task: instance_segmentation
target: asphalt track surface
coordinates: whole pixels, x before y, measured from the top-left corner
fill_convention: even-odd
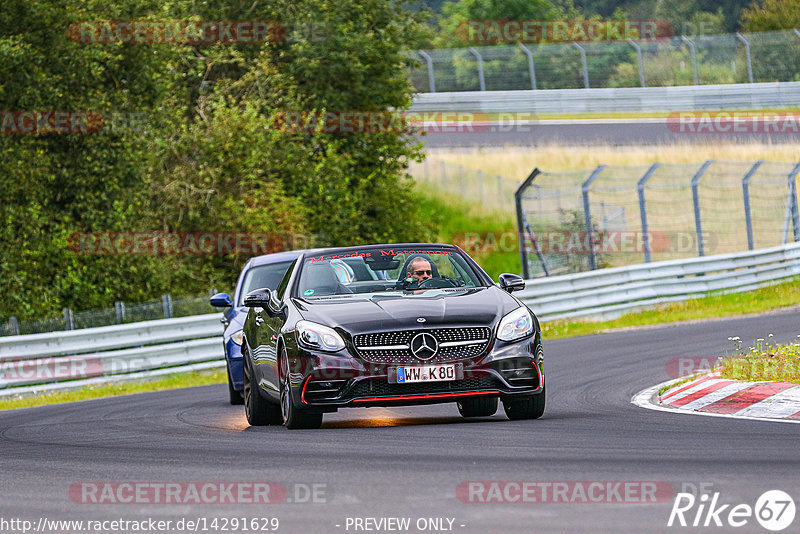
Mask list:
[[[675,125],[669,125],[666,119],[596,119],[592,120],[549,120],[499,124],[468,124],[461,126],[441,126],[438,131],[431,129],[422,138],[428,148],[497,146],[515,145],[519,146],[558,145],[569,146],[592,145],[631,146],[669,144],[695,145],[699,143],[763,143],[780,144],[800,142],[800,133],[789,131],[785,133],[752,133],[714,132],[692,133],[676,131]]]
[[[231,517],[277,517],[283,533],[357,532],[345,528],[347,518],[411,517],[412,533],[418,517],[454,518],[454,533],[664,532],[709,531],[705,528],[666,527],[673,499],[654,504],[557,503],[493,504],[463,502],[456,497],[456,487],[463,481],[664,481],[676,491],[702,484],[720,494],[719,503],[754,505],[758,496],[766,490],[781,489],[800,501],[800,425],[665,413],[634,407],[629,400],[638,391],[668,379],[667,362],[676,356],[721,354],[728,346],[727,336],[739,336],[746,341],[774,333],[778,342],[787,342],[800,333],[800,311],[671,326],[545,342],[549,402],[541,420],[511,422],[502,413],[478,420],[461,419],[454,404],[423,407],[354,409],[327,415],[322,430],[289,431],[281,427],[248,427],[241,407],[229,405],[222,385],[0,412],[0,518],[126,520]],[[288,503],[265,505],[217,505],[81,504],[69,499],[69,486],[82,481],[146,482],[223,481],[276,481],[288,486],[290,499],[296,484],[326,484],[324,504]],[[767,532],[753,518],[736,532]],[[798,532],[799,516],[786,532]],[[726,532],[732,528],[711,527],[711,531]]]

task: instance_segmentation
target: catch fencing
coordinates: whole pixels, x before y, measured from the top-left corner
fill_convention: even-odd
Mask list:
[[[499,91],[555,89],[648,87],[800,81],[800,30],[713,35],[679,36],[651,41],[639,40],[494,45],[447,49],[420,50],[409,54],[416,64],[410,69],[410,78],[417,92]]]
[[[209,304],[209,296],[217,292],[212,289],[207,296],[173,298],[170,294],[162,295],[162,299],[133,304],[122,301],[116,302],[114,308],[110,308],[75,312],[69,308],[63,308],[61,316],[45,319],[21,321],[12,316],[8,321],[0,324],[0,336],[24,335],[63,330],[71,330],[138,322],[166,318],[182,317],[212,313],[216,310]]]
[[[526,278],[578,272],[608,267],[737,252],[781,245],[800,240],[800,220],[798,216],[797,182],[800,164],[763,161],[745,163],[710,160],[694,164],[654,164],[650,166],[599,166],[592,170],[550,173],[534,171],[515,194],[523,274]]]

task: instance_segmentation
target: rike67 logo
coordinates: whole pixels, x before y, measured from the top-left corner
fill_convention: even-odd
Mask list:
[[[704,493],[698,497],[691,493],[678,493],[669,516],[667,526],[694,527],[707,527],[711,526],[739,528],[751,523],[754,518],[761,527],[773,532],[782,531],[791,525],[795,517],[796,509],[792,497],[782,490],[769,490],[758,497],[754,506],[744,503],[734,505],[720,503],[720,493],[716,491],[712,494]]]

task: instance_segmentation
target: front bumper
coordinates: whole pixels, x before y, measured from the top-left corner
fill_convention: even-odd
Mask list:
[[[290,359],[292,394],[296,405],[322,411],[335,411],[339,408],[348,407],[415,405],[454,402],[471,397],[505,397],[541,393],[544,385],[544,362],[538,333],[528,339],[513,343],[494,342],[490,347],[488,353],[479,357],[449,360],[441,364],[457,363],[463,366],[463,379],[437,382],[389,383],[389,368],[396,364],[375,364],[354,356],[346,349],[334,354],[311,352],[298,348]],[[416,362],[405,365],[432,365],[425,362]]]

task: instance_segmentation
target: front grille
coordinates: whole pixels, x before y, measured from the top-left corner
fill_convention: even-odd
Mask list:
[[[409,347],[412,339],[421,332],[426,332],[433,335],[439,345],[439,349],[436,356],[424,362],[439,363],[476,357],[485,354],[490,344],[491,330],[486,327],[465,327],[461,328],[447,328],[410,330],[356,335],[353,339],[358,355],[365,360],[376,363],[402,364],[407,363],[414,363],[421,361],[414,357]],[[481,343],[445,346],[441,344],[472,342],[479,341]]]
[[[437,382],[402,384],[393,384],[381,379],[371,379],[363,380],[355,384],[352,389],[345,393],[345,397],[392,396],[426,394],[495,389],[502,387],[500,382],[491,374],[480,378],[470,378],[462,380],[447,382]]]

